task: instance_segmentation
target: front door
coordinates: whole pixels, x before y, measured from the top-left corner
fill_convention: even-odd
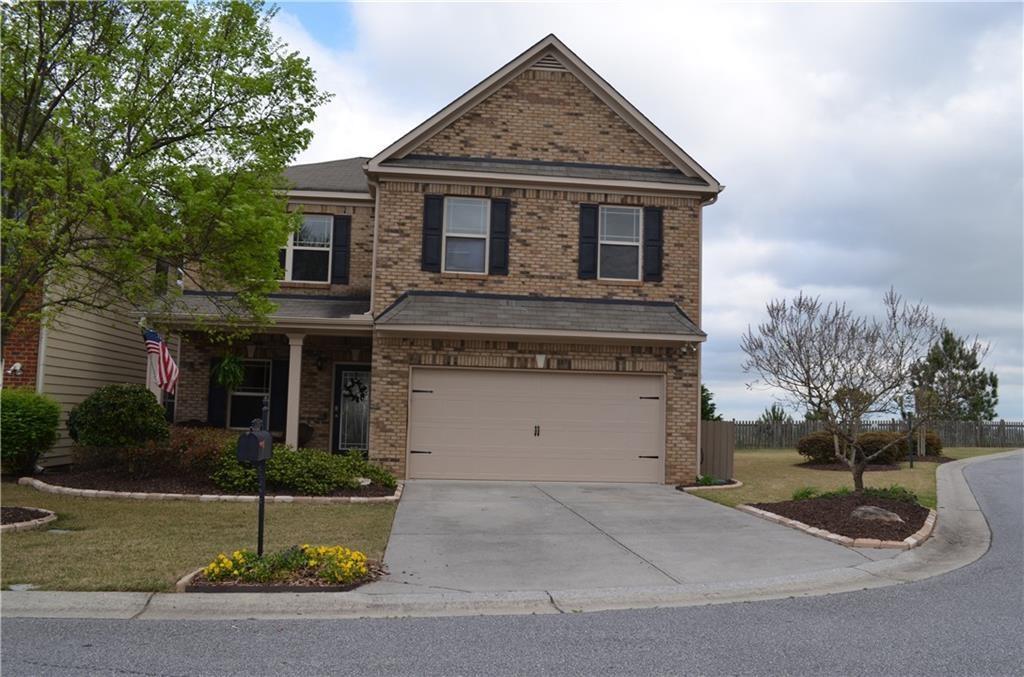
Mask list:
[[[334,377],[333,438],[334,451],[343,452],[353,449],[367,450],[368,446],[368,434],[370,391],[370,374],[369,367],[348,365],[336,365]]]

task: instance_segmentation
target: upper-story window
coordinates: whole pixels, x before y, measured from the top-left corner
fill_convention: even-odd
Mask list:
[[[444,203],[444,234],[442,270],[446,272],[487,274],[487,260],[488,262],[490,201],[486,199],[454,197],[446,197]]]
[[[638,207],[601,206],[599,212],[599,236],[598,277],[602,279],[641,280],[641,234],[642,210]]]
[[[283,281],[304,282],[330,282],[332,234],[333,219],[332,215],[311,214],[303,216],[303,222],[300,230],[290,236],[288,244],[280,250],[279,261],[284,273]]]

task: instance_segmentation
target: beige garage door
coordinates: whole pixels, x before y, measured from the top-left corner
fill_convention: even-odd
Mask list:
[[[662,376],[648,376],[417,368],[413,369],[409,430],[409,478],[637,482],[662,482],[664,474],[664,397]]]

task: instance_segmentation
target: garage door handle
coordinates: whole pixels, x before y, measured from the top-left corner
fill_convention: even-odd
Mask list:
[[[435,392],[433,390],[425,389],[413,389],[412,392],[415,393],[431,393]]]
[[[431,451],[421,450],[410,450],[410,453],[415,454],[429,454],[433,453]]]
[[[660,458],[660,456],[652,455],[641,455],[637,458],[644,459],[656,459]]]
[[[660,396],[640,396],[639,399],[644,400],[660,400]]]

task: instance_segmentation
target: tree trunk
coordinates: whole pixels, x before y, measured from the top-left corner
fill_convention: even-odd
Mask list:
[[[855,492],[861,492],[864,488],[863,476],[866,468],[867,463],[861,460],[861,461],[856,462],[852,468],[854,487]]]

